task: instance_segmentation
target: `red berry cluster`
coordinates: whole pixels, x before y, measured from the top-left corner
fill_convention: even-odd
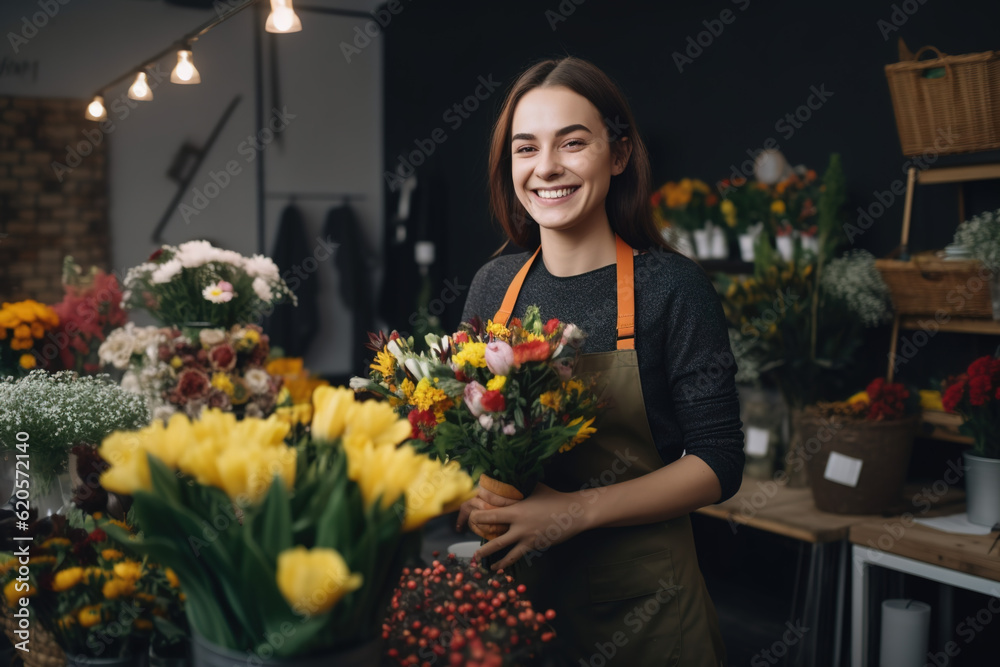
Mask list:
[[[500,572],[492,573],[474,564],[464,564],[450,554],[445,561],[434,560],[430,567],[405,568],[382,627],[388,656],[403,666],[427,667],[447,665],[451,667],[500,667],[504,665],[525,665],[538,658],[543,645],[553,640],[555,634],[547,623],[556,616],[551,608],[543,614],[534,612],[530,601],[523,597],[527,587],[513,584],[513,578]]]
[[[904,385],[899,383],[888,383],[882,378],[877,378],[868,385],[866,391],[870,400],[866,420],[882,420],[902,418],[906,413],[906,403],[911,395]]]

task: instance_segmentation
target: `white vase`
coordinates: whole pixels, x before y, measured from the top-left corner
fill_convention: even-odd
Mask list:
[[[728,259],[729,253],[728,241],[724,230],[718,226],[711,227],[711,256],[716,259]]]
[[[799,236],[803,250],[808,250],[817,255],[819,254],[819,240],[817,235],[803,235],[805,234]]]
[[[777,248],[779,253],[784,261],[789,262],[791,261],[794,253],[794,238],[790,234],[776,237]]]
[[[38,510],[38,519],[55,514],[65,514],[69,508],[72,500],[72,482],[68,471],[50,479],[47,489],[43,489],[36,478],[32,480],[32,487],[29,506]]]
[[[747,262],[753,262],[755,258],[755,253],[754,249],[757,237],[755,234],[739,234],[739,240],[740,252],[742,261]]]
[[[699,259],[708,259],[712,257],[712,248],[711,231],[708,229],[697,229],[692,232],[694,238],[695,250]]]
[[[996,459],[976,456],[964,451],[964,464],[968,520],[972,523],[991,527],[1000,522],[1000,459]]]

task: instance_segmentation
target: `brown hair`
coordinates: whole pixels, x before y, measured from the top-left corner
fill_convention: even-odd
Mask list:
[[[595,106],[606,123],[613,151],[624,151],[620,138],[627,137],[631,147],[631,154],[624,171],[611,179],[605,206],[612,229],[631,246],[638,249],[657,247],[672,251],[657,229],[652,217],[648,198],[652,189],[652,180],[647,150],[639,135],[632,113],[622,92],[606,74],[588,61],[573,57],[540,61],[523,72],[510,88],[492,133],[489,162],[490,209],[511,242],[523,248],[534,249],[540,244],[539,228],[528,216],[515,193],[511,175],[511,156],[510,147],[513,115],[518,102],[529,90],[544,86],[563,86],[586,98]]]

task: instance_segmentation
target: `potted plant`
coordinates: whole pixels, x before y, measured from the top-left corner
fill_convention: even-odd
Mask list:
[[[963,453],[965,468],[968,518],[973,523],[992,527],[1000,522],[1000,397],[1000,360],[989,355],[973,360],[965,372],[949,383],[942,397],[942,403],[945,411],[960,414],[964,420],[960,428],[961,432],[973,438],[973,449]]]
[[[876,378],[862,391],[843,401],[821,402],[808,407],[799,414],[797,429],[804,441],[802,457],[808,467],[813,497],[817,508],[823,511],[842,514],[879,514],[892,508],[900,500],[914,440],[921,420],[919,393],[899,383],[888,383],[882,378]]]
[[[136,429],[148,423],[149,415],[144,399],[122,389],[107,376],[80,376],[67,370],[52,374],[38,368],[22,378],[7,377],[0,380],[0,452],[8,452],[10,460],[30,478],[29,489],[19,491],[31,496],[31,504],[40,510],[40,514],[57,513],[67,504],[72,492],[68,466],[71,448],[79,444],[94,445],[114,431]]]
[[[209,408],[195,421],[177,413],[165,426],[157,423],[136,433],[114,433],[103,441],[99,453],[112,465],[99,479],[107,490],[133,495],[133,510],[143,537],[133,540],[121,531],[107,529],[112,536],[174,570],[187,597],[185,609],[193,631],[193,659],[196,667],[225,665],[252,660],[266,664],[329,665],[378,665],[382,613],[404,561],[419,551],[419,528],[432,517],[453,510],[474,495],[472,480],[453,463],[435,462],[402,442],[412,429],[383,402],[355,403],[353,390],[318,387],[313,394],[314,412],[308,435],[288,444],[291,425],[277,416],[237,420],[233,414]]]
[[[1000,322],[1000,209],[980,214],[960,224],[955,233],[954,243],[966,249],[971,257],[980,261],[992,272],[989,284],[991,296],[993,319]]]
[[[724,232],[713,224],[718,197],[704,181],[686,178],[678,182],[668,182],[650,196],[654,218],[662,228],[670,227],[679,231],[681,236],[693,234],[697,256],[702,259],[715,258],[725,258],[728,253],[725,242]]]
[[[33,300],[27,300],[13,303],[3,303],[0,309],[0,376],[23,375],[36,367],[42,355],[42,340],[59,325],[59,317],[51,307]]]

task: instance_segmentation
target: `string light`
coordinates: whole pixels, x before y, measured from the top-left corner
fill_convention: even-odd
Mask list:
[[[183,84],[198,84],[201,82],[200,75],[193,62],[193,52],[189,49],[182,49],[177,52],[178,58],[177,64],[171,73],[170,80],[172,83]]]
[[[103,96],[97,95],[88,106],[86,111],[85,118],[89,120],[98,121],[102,121],[107,119],[107,112],[104,105]]]
[[[145,72],[138,72],[134,82],[128,90],[128,98],[141,101],[151,101],[153,98],[153,93],[147,81],[147,76]]]
[[[292,8],[292,0],[271,0],[271,12],[266,20],[265,27],[266,31],[274,33],[288,33],[302,31],[301,21]]]

